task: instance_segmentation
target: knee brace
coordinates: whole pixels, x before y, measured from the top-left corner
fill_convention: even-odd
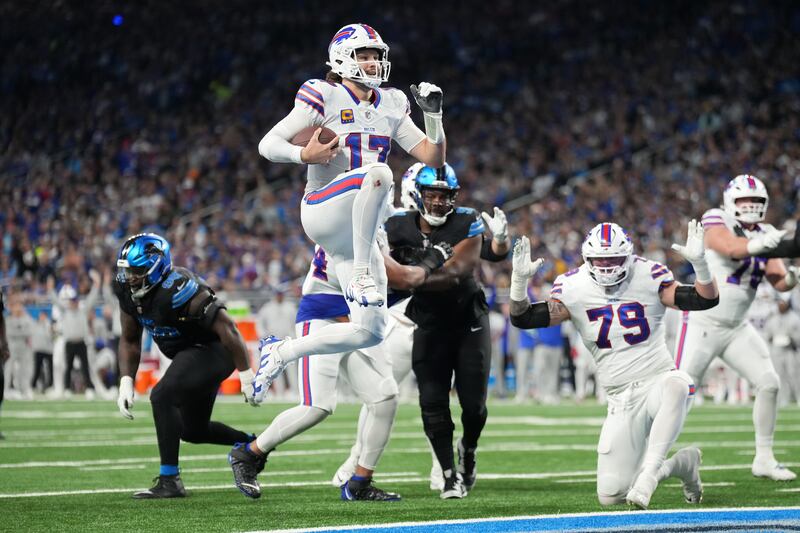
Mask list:
[[[397,383],[393,377],[388,377],[383,379],[379,385],[378,389],[381,394],[385,396],[385,401],[396,397],[399,393],[399,389]]]
[[[777,394],[780,388],[780,379],[776,372],[772,370],[770,370],[761,375],[756,383],[756,388],[760,391]]]
[[[422,419],[425,432],[429,439],[433,439],[437,436],[443,434],[448,435],[452,435],[455,427],[450,414],[449,408],[441,409],[432,408],[428,409],[422,408]]]
[[[597,494],[599,503],[603,506],[624,503],[630,483],[623,483],[618,474],[602,474],[598,473],[597,482]]]
[[[664,380],[662,386],[662,402],[670,402],[681,403],[686,401],[690,394],[693,383],[691,378],[687,373],[680,371],[673,371]]]

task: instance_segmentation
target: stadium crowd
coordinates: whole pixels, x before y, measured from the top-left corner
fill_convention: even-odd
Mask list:
[[[47,281],[51,276],[87,295],[91,287],[90,270],[107,271],[124,236],[149,229],[166,235],[174,244],[173,259],[227,291],[256,289],[258,304],[279,288],[297,291],[310,259],[311,246],[300,228],[299,204],[305,175],[302,166],[271,165],[257,153],[258,140],[286,111],[303,80],[324,76],[327,42],[334,29],[355,16],[375,26],[392,48],[392,84],[406,91],[412,72],[444,88],[449,157],[462,185],[458,202],[484,209],[506,205],[513,235],[530,235],[534,255],[547,258],[550,277],[580,263],[580,245],[589,227],[611,218],[631,232],[640,253],[675,267],[679,279],[691,274],[668,246],[680,240],[686,221],[720,202],[723,185],[736,174],[753,173],[766,182],[771,198],[768,221],[780,226],[793,218],[799,187],[800,8],[791,4],[746,2],[623,2],[593,7],[574,1],[541,5],[521,15],[515,2],[470,3],[444,2],[420,19],[412,5],[381,5],[354,11],[348,3],[292,2],[276,12],[266,3],[235,0],[221,10],[210,0],[186,5],[151,1],[86,10],[80,2],[66,0],[55,7],[0,1],[0,42],[7,52],[0,64],[0,285],[31,303],[47,301]],[[485,283],[502,294],[511,267],[509,263],[482,267]],[[404,154],[389,158],[397,180],[410,162]]]

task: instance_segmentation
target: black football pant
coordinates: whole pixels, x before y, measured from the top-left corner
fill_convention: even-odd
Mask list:
[[[221,423],[209,421],[220,385],[236,368],[220,342],[204,346],[194,346],[180,352],[174,357],[166,372],[151,392],[150,396],[162,465],[178,465],[180,439],[193,443],[208,443],[228,445],[251,440],[247,434]]]
[[[32,388],[35,388],[40,376],[43,384],[43,389],[47,389],[53,385],[53,354],[45,352],[35,352],[34,356],[35,360],[35,366],[34,375],[31,382]]]
[[[90,377],[88,357],[87,347],[85,341],[67,341],[65,345],[66,365],[64,378],[65,390],[71,390],[71,374],[73,367],[75,357],[79,358],[81,366],[81,372],[87,389],[94,389],[93,383]]]
[[[421,412],[425,433],[431,442],[442,469],[446,470],[454,468],[453,440],[454,426],[449,405],[452,376],[455,375],[455,387],[462,410],[461,419],[464,433],[461,441],[465,448],[475,448],[487,418],[486,402],[491,362],[491,340],[488,315],[483,315],[473,323],[467,324],[458,329],[427,329],[420,327],[415,330],[413,339],[412,366],[418,382]]]

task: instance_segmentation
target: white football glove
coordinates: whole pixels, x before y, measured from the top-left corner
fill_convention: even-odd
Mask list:
[[[791,289],[795,287],[800,279],[800,267],[796,266],[790,266],[787,268],[787,272],[784,278],[786,284],[789,289]]]
[[[242,393],[246,402],[253,406],[257,407],[260,405],[254,401],[254,390],[253,383],[255,376],[253,371],[249,368],[244,371],[239,371],[239,376]]]
[[[484,211],[480,214],[493,235],[493,239],[500,243],[502,243],[506,241],[508,237],[508,225],[505,213],[499,207],[494,207],[494,218]]]
[[[688,224],[686,245],[672,244],[671,248],[682,256],[691,263],[695,272],[695,277],[696,281],[702,284],[712,283],[713,279],[710,273],[705,256],[704,235],[704,228],[702,224],[693,218]]]
[[[134,384],[133,379],[129,376],[123,376],[120,380],[117,403],[120,413],[126,418],[131,420],[135,418],[130,411],[133,407],[134,401]]]
[[[774,228],[770,228],[763,233],[749,240],[747,247],[748,254],[752,256],[756,256],[759,254],[776,248],[786,233],[786,230],[778,230]]]
[[[528,280],[533,277],[544,262],[542,258],[531,261],[530,241],[526,236],[522,236],[516,243],[514,247],[512,262],[513,269],[511,278],[510,295],[511,300],[516,301],[526,301]]]

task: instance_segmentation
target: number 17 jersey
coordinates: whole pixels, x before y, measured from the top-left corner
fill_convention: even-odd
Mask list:
[[[556,279],[551,290],[550,299],[559,301],[567,308],[573,323],[597,364],[598,382],[607,389],[613,389],[676,368],[666,346],[663,321],[666,308],[660,298],[660,291],[674,283],[674,277],[666,266],[634,255],[628,277],[621,283],[612,287],[602,287],[593,280],[585,263],[577,269],[561,275]]]

